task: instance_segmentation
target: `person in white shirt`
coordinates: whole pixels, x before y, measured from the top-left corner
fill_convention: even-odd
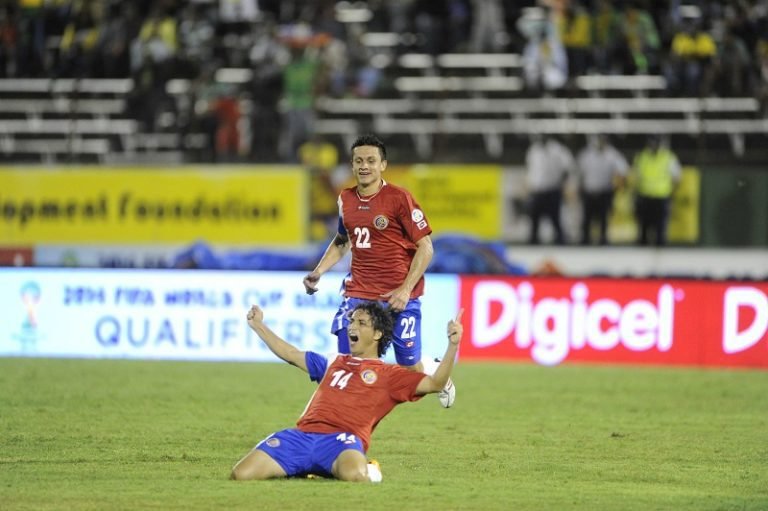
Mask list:
[[[574,168],[574,159],[572,153],[567,147],[550,136],[533,135],[526,155],[527,177],[527,183],[529,195],[529,212],[531,223],[529,243],[534,244],[540,244],[539,229],[542,218],[548,218],[554,230],[554,243],[559,244],[565,244],[565,239],[560,219],[560,215],[564,185],[569,173]]]
[[[629,170],[629,165],[625,157],[611,144],[606,135],[599,134],[589,138],[587,145],[579,153],[577,159],[577,166],[583,211],[581,227],[581,243],[585,245],[591,244],[593,224],[597,223],[599,227],[599,245],[608,245],[607,231],[608,219],[613,201],[614,192],[618,187],[623,185]]]

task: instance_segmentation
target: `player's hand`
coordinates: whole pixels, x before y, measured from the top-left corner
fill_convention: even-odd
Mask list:
[[[390,310],[397,312],[404,310],[410,298],[411,291],[400,287],[389,292],[382,294],[381,297],[388,302]]]
[[[249,325],[254,328],[258,325],[262,324],[264,316],[262,309],[256,305],[252,305],[250,309],[247,314],[247,320]]]
[[[461,322],[464,310],[460,308],[455,318],[449,321],[447,327],[448,339],[451,344],[457,345],[460,343],[463,333],[463,326]]]
[[[313,271],[306,275],[303,280],[303,284],[308,295],[311,295],[318,291],[317,284],[319,282],[321,275],[317,271]]]

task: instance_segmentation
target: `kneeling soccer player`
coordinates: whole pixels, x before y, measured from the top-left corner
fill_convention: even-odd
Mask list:
[[[230,478],[238,480],[258,480],[314,474],[346,481],[379,482],[382,477],[377,463],[368,463],[366,455],[373,429],[398,403],[417,400],[426,394],[440,392],[448,382],[463,332],[461,309],[455,319],[447,323],[448,344],[445,354],[433,375],[429,376],[380,360],[390,345],[393,325],[391,314],[376,302],[366,302],[353,310],[349,327],[350,354],[340,354],[331,359],[310,351],[302,352],[276,335],[264,322],[263,310],[253,305],[247,315],[249,325],[278,357],[308,373],[319,385],[297,423],[296,428],[285,429],[268,436],[234,466]]]

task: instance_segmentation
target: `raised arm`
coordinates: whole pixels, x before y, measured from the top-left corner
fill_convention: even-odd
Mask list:
[[[346,254],[350,250],[349,237],[346,235],[338,232],[335,237],[331,242],[313,271],[306,275],[303,280],[304,287],[307,294],[312,295],[318,290],[317,285],[321,276],[339,262]]]
[[[463,313],[463,309],[460,309],[455,319],[448,322],[447,330],[448,344],[444,355],[437,369],[433,375],[424,377],[417,386],[416,393],[420,395],[441,392],[447,383],[452,371],[460,342],[463,334],[463,327],[461,320]]]
[[[305,352],[288,343],[282,339],[269,328],[263,321],[264,316],[262,310],[257,305],[253,305],[247,314],[248,324],[256,333],[275,355],[289,363],[308,373],[305,358]]]

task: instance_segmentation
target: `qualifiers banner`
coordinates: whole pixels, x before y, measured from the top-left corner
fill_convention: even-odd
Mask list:
[[[330,353],[336,351],[336,338],[330,332],[333,319],[341,300],[338,291],[344,274],[326,274],[321,279],[318,293],[310,296],[304,292],[302,272],[239,272],[188,270],[83,270],[61,269],[0,269],[0,356],[156,359],[270,361],[277,360],[248,326],[245,317],[252,303],[264,308],[266,321],[278,335],[303,350]],[[424,318],[432,318],[423,324],[424,357],[442,356],[445,350],[445,325],[450,318],[445,303],[455,306],[458,301],[458,278],[453,276],[436,276],[427,283],[433,299],[423,303]],[[395,361],[391,349],[386,360]]]
[[[570,279],[497,279],[466,277],[461,279],[461,306],[470,313],[465,315],[465,336],[460,355],[463,360],[491,359],[532,360],[543,365],[554,365],[569,361],[643,364],[768,367],[768,283],[734,283],[722,282],[609,280],[603,279],[574,280]]]
[[[189,243],[198,239],[231,244],[298,244],[307,241],[307,174],[299,167],[256,167],[155,169],[101,168],[95,169],[64,169],[0,168],[0,244],[38,244],[64,242],[99,243]]]

